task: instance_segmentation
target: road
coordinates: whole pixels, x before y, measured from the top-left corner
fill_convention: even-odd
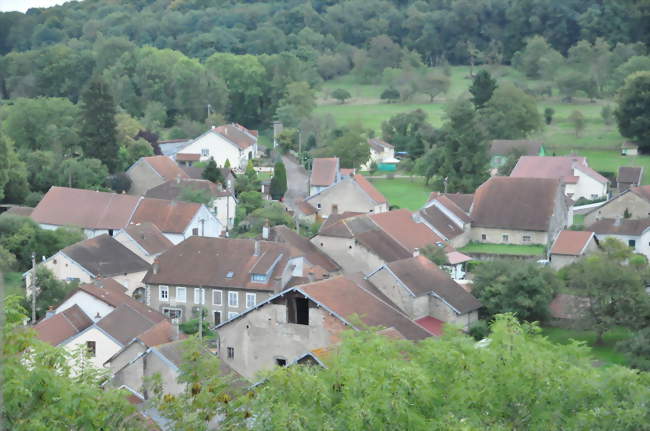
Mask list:
[[[288,189],[285,195],[284,202],[286,206],[295,211],[295,202],[302,200],[308,196],[308,175],[305,169],[300,165],[291,157],[283,156],[282,160],[285,166],[287,174],[287,181]]]

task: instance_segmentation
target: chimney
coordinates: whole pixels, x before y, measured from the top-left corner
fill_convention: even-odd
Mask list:
[[[260,246],[259,241],[255,240],[254,245],[254,256],[259,256],[260,254]]]
[[[262,228],[262,238],[265,240],[269,240],[270,234],[270,224],[268,219],[266,219]]]
[[[336,204],[332,204],[331,209],[331,215],[337,215],[338,213],[338,205]]]
[[[159,273],[159,260],[157,259],[155,259],[152,265],[152,270],[154,275]]]
[[[419,248],[415,248],[413,252],[413,257],[417,257],[420,256],[420,250]]]

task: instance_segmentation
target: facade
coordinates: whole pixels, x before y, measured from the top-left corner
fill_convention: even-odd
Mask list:
[[[309,180],[309,192],[310,196],[315,194],[337,183],[341,180],[340,167],[340,163],[338,157],[332,157],[330,158],[315,158],[312,162],[312,169]]]
[[[129,194],[138,196],[143,194],[148,190],[166,181],[181,178],[187,178],[187,176],[170,157],[164,156],[151,156],[149,157],[142,157],[127,169],[126,174],[130,179],[132,184],[129,190]]]
[[[550,245],[560,231],[566,227],[568,219],[568,207],[560,181],[555,179],[508,177],[492,177],[480,186],[475,193],[470,215],[472,225],[470,239],[477,242],[497,243],[525,245],[530,244]]]
[[[373,162],[377,165],[377,169],[381,171],[395,171],[399,160],[395,158],[394,146],[378,138],[373,138],[368,140],[368,144],[370,148],[370,157],[368,161],[361,166],[361,170],[370,170],[370,166]]]
[[[330,216],[333,207],[337,211],[345,211],[364,213],[380,213],[388,211],[388,201],[366,178],[361,175],[354,175],[354,176],[346,178],[309,196],[305,201],[317,210],[320,216],[326,218]]]
[[[642,186],[638,187],[632,187],[587,213],[584,219],[585,226],[589,226],[600,219],[607,218],[611,219],[624,218],[633,220],[647,218],[650,214],[650,186]]]
[[[576,202],[581,198],[592,200],[607,197],[609,180],[589,167],[585,157],[570,156],[566,157],[562,156],[545,157],[537,156],[522,156],[509,177],[526,178],[544,178],[560,180],[565,186],[565,194]]]
[[[358,315],[364,324],[373,327],[390,328],[401,337],[411,340],[420,340],[431,336],[428,332],[413,322],[397,308],[380,299],[371,292],[372,286],[360,278],[337,277],[294,287],[276,295],[216,328],[219,338],[219,352],[221,360],[248,380],[254,379],[260,371],[289,364],[311,350],[327,348],[339,342],[342,330],[356,327],[349,319],[354,315]]]
[[[366,277],[384,295],[412,320],[418,320],[425,317],[432,317],[443,322],[456,325],[466,330],[478,319],[478,310],[481,306],[480,302],[449,277],[448,273],[423,256],[417,256],[396,261],[383,265]]]
[[[641,253],[650,259],[650,217],[640,219],[602,218],[587,227],[589,230],[594,232],[599,242],[608,238],[613,238],[623,242],[633,249],[635,253]]]
[[[114,237],[118,242],[144,260],[151,264],[156,256],[172,247],[173,243],[161,232],[156,225],[150,222],[131,224],[127,225],[124,229],[120,230]]]
[[[214,159],[218,167],[224,167],[227,159],[230,163],[230,166],[236,169],[245,169],[248,161],[257,158],[258,149],[257,138],[257,132],[246,128],[238,124],[233,123],[212,128],[198,137],[176,154],[176,159],[181,160],[190,155],[198,156],[198,160],[203,161]]]
[[[442,239],[449,242],[454,247],[461,247],[467,244],[470,238],[471,219],[466,209],[454,201],[455,195],[442,193],[432,192],[430,199],[415,215],[415,220],[425,224]],[[466,195],[461,199],[466,199],[465,196],[469,196],[470,201],[474,199],[472,195]]]
[[[582,257],[592,253],[598,250],[598,242],[593,232],[587,231],[576,231],[564,230],[559,234],[550,251],[549,258],[551,267],[557,270],[565,266],[572,264]]]

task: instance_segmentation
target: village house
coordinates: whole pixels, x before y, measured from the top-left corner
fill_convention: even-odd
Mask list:
[[[144,260],[151,264],[158,255],[172,247],[173,243],[161,232],[156,225],[150,222],[134,223],[128,225],[112,237],[117,241]]]
[[[70,245],[46,259],[42,264],[53,273],[54,277],[60,280],[68,282],[73,281],[78,281],[82,283],[88,283],[95,279],[104,278],[112,278],[126,288],[128,294],[132,295],[136,289],[142,286],[142,279],[150,267],[149,263],[123,245],[111,236],[105,234]],[[32,274],[29,270],[24,275],[27,286],[31,285]]]
[[[626,156],[637,156],[639,153],[638,148],[638,144],[637,144],[633,142],[625,141],[621,146],[621,155]]]
[[[318,267],[330,274],[335,274],[342,268],[330,257],[306,238],[300,235],[295,231],[284,225],[273,226],[270,229],[267,224],[263,229],[262,239],[289,245],[300,252],[310,264]]]
[[[473,195],[469,194],[453,194],[433,192],[430,196],[428,201],[419,211],[414,214],[414,217],[417,222],[421,222],[428,226],[433,232],[445,241],[447,241],[454,247],[462,247],[468,243],[470,238],[471,220],[469,214],[473,200]]]
[[[339,343],[341,332],[347,329],[358,329],[360,324],[381,329],[390,329],[400,337],[410,340],[422,340],[432,335],[412,321],[369,283],[360,276],[340,276],[329,279],[293,287],[271,297],[217,327],[220,357],[222,361],[247,379],[252,380],[263,370],[268,370],[276,366],[285,366],[313,349],[322,349]]]
[[[472,225],[470,239],[477,242],[527,245],[525,244],[537,244],[549,246],[562,229],[567,225],[569,208],[560,181],[556,179],[507,177],[492,177],[478,187],[474,195],[470,215]]]
[[[429,317],[425,321],[430,324],[433,318],[441,323],[448,323],[458,326],[464,330],[468,330],[471,325],[478,320],[478,309],[482,306],[478,300],[450,278],[449,274],[425,257],[420,255],[414,256],[385,264],[365,277],[386,297],[411,319],[417,322],[421,319]]]
[[[388,201],[366,178],[361,175],[355,175],[344,179],[309,196],[305,201],[313,207],[317,209],[319,216],[326,218],[330,216],[333,207],[343,212],[348,211],[364,213],[380,213],[388,211]]]
[[[217,168],[220,170],[222,178],[224,179],[223,187],[232,192],[236,191],[235,190],[236,177],[232,169],[228,168]],[[191,165],[179,164],[180,168],[187,174],[190,179],[203,180],[203,174],[205,167]]]
[[[130,224],[150,222],[155,224],[166,237],[175,244],[192,235],[210,236],[217,237],[223,232],[223,227],[217,218],[202,204],[186,202],[179,202],[128,195],[53,186],[45,195],[31,214],[31,218],[43,228],[53,230],[62,226],[74,226],[83,229],[87,238],[105,234],[113,235]]]
[[[631,187],[608,201],[586,213],[584,219],[585,226],[589,226],[602,218],[617,219],[615,218],[638,219],[642,219],[650,216],[650,186],[641,186],[637,187]]]
[[[598,240],[602,241],[608,238],[614,238],[626,244],[636,252],[644,255],[650,259],[650,217],[638,219],[626,218],[619,217],[617,218],[602,218],[589,225],[587,229],[594,232]]]
[[[367,139],[370,150],[370,156],[368,161],[361,166],[361,170],[369,171],[372,164],[374,163],[379,171],[395,171],[399,162],[399,160],[395,158],[394,146],[378,138]]]
[[[298,250],[284,244],[262,240],[191,237],[159,256],[144,280],[148,287],[147,304],[160,311],[171,319],[182,321],[190,320],[201,305],[209,311],[209,320],[216,325],[242,312],[285,288],[293,277],[304,277],[306,267],[311,266]]]
[[[562,230],[558,236],[552,246],[549,255],[550,264],[552,268],[557,270],[563,267],[574,263],[579,259],[598,250],[598,241],[593,232],[587,231],[582,231]]]
[[[638,167],[622,166],[618,168],[617,177],[617,189],[620,194],[632,187],[639,187],[643,179],[644,169],[643,167]]]
[[[156,141],[162,155],[170,158],[174,159],[175,155],[184,148],[192,142],[192,139],[186,138],[182,139],[162,140]]]
[[[518,154],[521,156],[545,156],[545,151],[542,142],[538,141],[524,140],[493,140],[489,142],[490,167],[494,170],[496,170],[505,164],[509,156],[513,154]]]
[[[609,180],[589,167],[585,157],[571,156],[554,156],[550,157],[532,156],[522,156],[509,176],[515,178],[543,178],[560,180],[565,187],[565,194],[576,202],[580,199],[593,200],[607,197]]]
[[[213,127],[195,139],[176,154],[175,159],[180,162],[208,161],[212,158],[219,167],[224,167],[227,159],[233,169],[245,169],[248,161],[257,158],[258,154],[258,145],[257,143],[258,135],[257,131],[250,130],[241,125],[234,123]]]
[[[142,157],[127,169],[126,174],[131,179],[131,186],[129,190],[129,194],[134,195],[143,195],[147,190],[165,182],[171,180],[178,178],[187,178],[187,174],[169,157],[165,156],[151,156],[147,157]]]
[[[312,162],[312,169],[309,180],[309,192],[310,196],[315,194],[326,188],[338,183],[341,179],[340,168],[340,163],[338,157],[333,157],[329,158],[314,158]]]
[[[144,194],[145,197],[177,201],[189,201],[199,193],[210,199],[208,207],[223,226],[233,227],[236,212],[237,200],[232,191],[223,188],[222,184],[216,184],[210,181],[201,179],[178,179],[165,182],[151,189],[147,190]]]
[[[95,302],[113,302],[114,308],[104,316],[95,321],[80,307],[85,306],[91,312],[97,304],[89,304],[87,298],[81,295],[76,298],[73,305],[69,305],[74,295],[66,299],[60,308],[61,311],[48,316],[37,324],[34,328],[39,339],[55,346],[60,346],[72,353],[82,350],[86,353],[91,364],[97,368],[102,368],[104,363],[133,339],[154,327],[158,326],[172,335],[172,327],[163,315],[149,308],[124,294],[120,294],[116,291],[112,291],[100,299],[100,295],[95,293],[87,295],[99,300]],[[84,294],[93,290],[85,287]],[[74,365],[74,359],[71,359],[71,365]]]
[[[304,200],[298,200],[295,204],[294,210],[294,214],[297,219],[305,223],[312,224],[316,222],[318,218],[318,213],[317,209],[310,204]]]

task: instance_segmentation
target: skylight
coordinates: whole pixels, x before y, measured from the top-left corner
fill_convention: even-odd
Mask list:
[[[229,271],[226,275],[226,278],[233,278],[234,274],[234,272],[233,271]]]

